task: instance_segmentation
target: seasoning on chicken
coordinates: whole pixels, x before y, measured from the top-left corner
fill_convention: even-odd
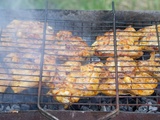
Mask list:
[[[52,79],[53,83],[49,84],[50,90],[48,93],[48,94],[53,95],[53,96],[57,101],[65,104],[66,103],[71,103],[78,102],[81,96],[83,96],[83,92],[82,92],[79,90],[74,88],[74,84],[71,83],[67,81],[67,78],[62,80],[62,79],[55,77],[53,78]]]
[[[9,50],[13,52],[13,51],[30,52],[40,52],[41,50],[43,38],[44,23],[36,21],[29,21],[17,20],[13,20],[6,28],[2,30],[1,46],[5,46],[5,50]],[[47,24],[46,31],[46,40],[53,40],[53,29],[49,26]]]
[[[104,73],[103,68],[103,63],[99,62],[97,63],[93,63],[85,65],[80,66],[79,70],[77,70],[70,72],[70,69],[68,69],[68,68],[63,71],[65,71],[69,70],[69,73],[66,78],[62,77],[59,77],[59,75],[53,78],[52,79],[53,83],[49,84],[49,85],[51,89],[49,93],[50,94],[52,94],[55,98],[56,100],[62,103],[69,103],[78,102],[79,98],[85,96],[93,96],[97,94],[98,92],[98,88],[100,79]],[[58,96],[58,95],[62,95],[63,96]],[[76,96],[78,97],[73,97]]]
[[[134,76],[135,74],[135,72],[137,68],[137,64],[133,59],[133,58],[128,57],[124,56],[126,57],[118,57],[117,61],[118,69],[118,76],[123,78],[123,77],[127,75],[130,76]],[[110,74],[109,73],[109,77],[113,78],[114,76],[115,78],[115,63],[114,58],[107,58],[106,62],[105,64],[106,68]]]
[[[118,87],[119,95],[125,95],[130,93],[127,91],[131,89],[131,81],[128,76],[133,76],[131,77],[135,76],[135,75],[137,68],[137,63],[133,60],[135,59],[126,56],[124,57],[118,57],[117,60],[118,60],[117,62],[118,72],[117,70],[118,74],[118,83],[116,83],[115,78],[115,63],[114,58],[107,58],[106,63],[105,62],[106,69],[109,73],[108,74],[108,79],[103,79],[99,87],[99,92],[100,92],[107,95],[116,95],[116,84],[118,84]]]
[[[160,32],[160,25],[157,25],[157,29],[156,30],[156,25],[152,25],[154,26],[148,26],[143,28],[139,30],[138,29],[139,34],[141,37],[139,41],[139,45],[143,46],[142,47],[142,49],[147,50],[157,50],[158,48],[158,38],[157,33]]]
[[[155,57],[155,52],[152,52],[150,55],[150,59],[143,61],[145,60],[141,61],[143,60],[139,61],[138,62],[138,67],[141,72],[146,72],[151,75],[158,79],[160,79],[159,76],[160,78],[160,59]]]
[[[68,61],[62,64],[57,64],[55,70],[55,75],[53,76],[52,77],[51,81],[46,83],[47,86],[51,88],[55,85],[50,83],[50,82],[54,82],[53,83],[57,81],[59,82],[63,82],[67,80],[64,80],[67,78],[68,74],[70,74],[72,72],[80,71],[80,70],[81,63],[80,62]],[[49,91],[48,93],[50,93]]]
[[[4,61],[9,68],[10,75],[12,78],[11,84],[10,82],[11,87],[15,93],[17,93],[21,92],[26,89],[32,87],[37,86],[38,84],[40,72],[40,55],[36,54],[37,55],[31,54],[30,54],[10,53],[4,59]],[[55,60],[53,57],[48,56],[44,56],[43,79],[43,81],[49,80],[51,75],[54,75],[55,67],[54,68]],[[46,65],[44,64],[49,64],[51,65]]]
[[[135,95],[146,96],[150,95],[154,93],[154,89],[157,87],[158,83],[157,79],[153,78],[152,76],[147,73],[143,72],[139,72],[141,73],[137,73],[135,77],[136,78],[130,78],[131,80],[131,88],[130,93]]]
[[[97,63],[92,63],[85,65],[81,66],[80,68],[80,72],[72,72],[70,75],[71,78],[76,78],[74,79],[68,79],[71,83],[75,84],[75,88],[78,89],[80,89],[83,93],[84,96],[93,96],[97,94],[99,92],[97,92],[99,84],[100,81],[102,77],[104,77],[105,72],[103,68],[103,63],[99,62]]]
[[[115,79],[110,79],[110,78],[105,80],[100,84],[99,88],[99,92],[104,94],[107,95],[112,95],[110,96],[116,95],[116,88],[116,84],[118,84],[118,92],[117,94],[121,95],[125,95],[130,93],[127,91],[131,89],[131,80],[127,78],[129,78],[130,77],[125,77],[122,79],[118,79],[118,83],[116,83]]]
[[[138,58],[142,56],[143,55],[142,48],[136,44],[139,38],[139,36],[136,32],[136,30],[132,27],[130,26],[123,30],[117,30],[116,34],[117,48],[117,55],[120,56],[126,56],[134,58]],[[92,45],[94,52],[95,50],[95,55],[99,56],[100,57],[113,57],[114,55],[114,41],[113,32],[107,32],[102,36],[98,36],[96,40]]]
[[[124,95],[129,94],[142,96],[146,96],[150,95],[154,93],[154,89],[157,87],[158,83],[157,79],[153,78],[152,76],[147,73],[143,72],[142,72],[135,74],[135,77],[129,77],[127,76],[122,79],[118,79],[118,87],[119,95]],[[105,82],[100,85],[99,90],[101,92],[107,95],[116,95],[116,84],[115,79],[107,79]]]
[[[52,77],[51,82],[52,83],[47,83],[47,85],[50,89],[50,92],[49,90],[48,94],[53,95],[56,100],[62,103],[68,103],[79,102],[77,101],[81,98],[77,97],[73,97],[74,95],[77,96],[81,96],[82,92],[80,90],[76,89],[73,88],[74,84],[73,84],[69,82],[68,83],[68,79],[72,79],[70,78],[68,78],[68,74],[69,74],[74,71],[75,73],[75,71],[79,71],[80,69],[81,63],[79,62],[68,61],[63,64],[56,65],[56,69],[55,76]]]
[[[89,48],[87,44],[81,37],[73,36],[71,32],[67,31],[59,31],[54,37],[54,45],[51,45],[51,46],[56,57],[60,60],[77,61],[82,61],[86,59],[88,57],[92,55],[92,52],[90,46]]]
[[[58,64],[56,67],[57,72],[59,76],[59,77],[64,78],[66,78],[68,74],[72,73],[73,72],[79,71],[81,64],[80,62],[72,61],[68,61],[63,64]]]
[[[148,72],[153,71],[153,69],[149,67],[148,68],[149,62],[150,61],[142,61],[142,63],[138,62],[138,64],[143,66],[140,70],[137,64],[133,59],[134,58],[124,57],[118,57],[118,64],[117,62],[118,68],[118,87],[119,95],[131,94],[134,95],[143,95],[141,96],[147,95],[151,95],[154,91],[154,90],[157,86],[157,79],[153,78],[153,76],[149,75]],[[109,77],[108,79],[104,79],[99,87],[99,91],[107,95],[116,95],[116,91],[115,72],[115,65],[114,58],[108,58],[105,65],[107,66],[107,70],[109,71]],[[153,59],[153,55],[151,55],[151,59]],[[148,63],[144,65],[143,62]],[[144,70],[147,69],[146,71]]]
[[[13,20],[6,28],[2,30],[2,36],[0,45],[3,52],[6,53],[6,57],[5,55],[3,61],[9,68],[9,72],[12,80],[10,85],[14,92],[17,93],[21,92],[26,89],[32,87],[37,86],[38,84],[40,73],[40,63],[42,50],[43,36],[43,32],[47,33],[46,34],[46,41],[52,41],[54,40],[53,35],[54,31],[53,30],[50,26],[46,25],[46,31],[44,31],[44,24],[45,23],[36,21],[18,20]],[[50,76],[54,76],[55,66],[55,58],[53,55],[49,54],[45,54],[44,57],[43,69],[42,78],[43,81],[50,80]],[[51,53],[51,49],[47,50]],[[49,47],[45,47],[46,50]]]

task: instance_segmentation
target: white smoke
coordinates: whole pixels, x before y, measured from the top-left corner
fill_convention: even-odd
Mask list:
[[[45,0],[1,0],[0,3],[0,8],[15,9],[35,9],[44,8],[45,6]]]

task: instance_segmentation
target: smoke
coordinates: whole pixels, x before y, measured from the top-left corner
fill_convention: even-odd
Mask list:
[[[4,9],[8,8],[6,9],[41,9],[45,8],[45,0],[1,0],[0,5],[1,10],[2,8]]]

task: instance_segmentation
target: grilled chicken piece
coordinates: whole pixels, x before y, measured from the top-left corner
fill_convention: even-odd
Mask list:
[[[119,94],[121,95],[128,94],[130,93],[136,95],[143,95],[141,96],[147,95],[151,95],[154,91],[154,90],[157,86],[157,79],[154,78],[149,74],[148,73],[156,69],[155,65],[156,65],[153,60],[151,63],[148,61],[137,62],[140,65],[144,67],[138,69],[137,64],[132,58],[126,57],[118,57],[118,77],[119,77],[118,81],[119,85],[118,84]],[[113,79],[115,76],[115,67],[114,58],[108,58],[106,63],[107,69],[109,72],[109,78],[105,80],[105,78],[99,87],[99,91],[107,95],[116,95],[116,84],[115,79]],[[153,64],[154,66],[154,68],[149,67],[147,66],[151,64]],[[151,56],[151,59],[153,59],[153,56]],[[141,89],[143,90],[138,90]],[[144,64],[142,63],[144,62]],[[147,71],[144,71],[145,70]]]
[[[141,46],[142,44],[142,49],[147,50],[155,50],[156,49],[157,51],[158,47],[158,39],[157,32],[160,32],[160,25],[157,25],[157,29],[156,31],[156,26],[154,25],[152,26],[148,26],[143,28],[139,30],[138,31],[138,32],[141,37],[139,43]]]
[[[1,45],[1,51],[7,52],[7,53],[3,60],[7,66],[8,66],[10,75],[12,79],[12,81],[10,85],[14,92],[17,93],[21,92],[26,89],[30,87],[37,86],[38,84],[40,72],[40,63],[41,55],[42,51],[43,41],[44,23],[36,21],[13,20],[6,28],[2,30],[2,37],[0,45]],[[55,66],[55,59],[54,55],[49,54],[45,54],[44,57],[43,69],[42,78],[43,81],[48,80],[50,80],[50,76],[54,76]],[[46,36],[46,41],[53,41],[54,39],[53,35],[54,33],[53,29],[50,26],[46,25],[46,32],[45,30]],[[44,49],[48,49],[47,45]],[[51,49],[47,50],[51,53]]]
[[[56,82],[56,81],[60,82],[67,81],[65,80],[69,73],[70,75],[71,72],[80,71],[80,69],[81,63],[79,62],[68,61],[63,64],[56,65],[55,71],[55,75],[53,76],[52,77],[51,81],[47,83],[45,84],[49,87],[51,88],[55,85],[53,83],[53,86],[50,82],[54,82],[52,83]],[[48,93],[50,93],[49,91]]]
[[[126,57],[118,57],[117,61],[118,63],[117,62],[118,68],[118,76],[123,78],[123,77],[127,75],[130,76],[134,76],[135,72],[137,68],[137,64],[133,59],[133,58],[128,57],[124,56]],[[114,58],[107,58],[105,65],[107,70],[108,70],[110,74],[109,73],[109,77],[111,77],[111,78],[115,77],[115,63]]]
[[[52,77],[51,82],[53,83],[47,83],[47,85],[50,89],[51,90],[47,93],[51,95],[57,95],[55,96],[54,96],[56,100],[62,103],[68,103],[79,102],[77,101],[81,98],[77,97],[72,97],[75,96],[81,96],[82,92],[80,90],[76,89],[73,88],[74,84],[71,83],[67,81],[70,78],[67,78],[68,74],[69,74],[74,71],[75,73],[75,71],[79,71],[79,69],[81,65],[81,63],[79,62],[68,61],[63,64],[59,65],[56,66],[56,72],[54,77]]]
[[[63,63],[65,64],[57,65],[56,69],[59,76],[59,77],[64,78],[66,78],[68,74],[70,74],[72,72],[79,71],[81,64],[80,62],[68,61],[67,62]]]
[[[155,62],[157,62],[157,64],[153,66],[155,66],[157,68],[153,74],[150,74],[157,79],[159,82],[160,80],[160,58],[155,58]],[[150,73],[151,73],[151,72],[150,71]]]
[[[93,63],[85,65],[80,67],[80,72],[72,72],[69,77],[74,78],[76,79],[68,79],[70,82],[74,84],[76,89],[80,89],[83,93],[84,96],[93,96],[97,94],[99,92],[97,92],[99,84],[101,78],[104,77],[105,72],[103,68],[103,63],[99,62],[97,63]]]
[[[67,68],[67,69],[63,71],[69,70],[69,73],[66,78],[57,76],[53,78],[52,77],[53,84],[50,84],[50,86],[51,90],[50,90],[49,94],[53,94],[56,100],[62,103],[69,103],[78,102],[79,98],[83,96],[92,96],[97,94],[98,93],[97,89],[98,91],[99,82],[101,77],[104,72],[102,66],[103,68],[103,63],[99,63],[101,62],[97,63],[93,63],[81,66],[80,66],[79,70],[77,70],[70,72],[70,69]],[[58,95],[62,95],[63,96],[58,96]],[[78,97],[75,97],[76,96]]]
[[[158,83],[157,79],[153,78],[152,76],[147,73],[143,72],[142,72],[135,74],[135,77],[129,77],[127,76],[122,79],[118,79],[118,83],[119,83],[118,87],[119,95],[131,94],[133,95],[146,96],[150,95],[154,93],[154,89],[157,87]],[[115,79],[107,79],[106,81],[99,86],[99,91],[107,95],[116,95],[116,84]]]
[[[136,32],[136,30],[132,27],[130,26],[123,30],[117,30],[116,35],[117,45],[117,55],[120,56],[126,56],[134,58],[138,58],[142,56],[143,55],[142,48],[139,46],[137,46],[137,42],[139,38],[139,36]],[[113,32],[107,32],[102,36],[98,36],[96,40],[92,45],[94,52],[95,50],[95,55],[99,56],[100,57],[113,57],[114,55],[114,41]]]
[[[140,39],[140,43],[138,44],[142,45],[142,49],[147,50],[158,50],[158,38],[156,33],[150,33],[152,34],[147,34],[147,36],[144,36],[144,37]]]
[[[160,75],[160,59],[159,58],[155,58],[155,52],[153,52],[150,54],[151,56],[149,60],[142,61],[138,61],[138,67],[141,72],[146,72],[151,75],[155,77],[157,77],[158,81],[160,78],[159,79]]]
[[[131,88],[130,93],[135,95],[146,96],[150,95],[154,93],[154,89],[157,87],[158,83],[157,79],[153,78],[152,76],[147,73],[143,72],[139,72],[141,73],[137,73],[135,77],[136,78],[129,78],[131,81]]]
[[[81,37],[73,36],[71,32],[67,31],[59,31],[54,37],[54,45],[50,46],[52,48],[55,55],[59,60],[77,61],[82,61],[86,59],[86,57],[88,57],[92,55],[92,52],[90,46],[89,48],[87,44]]]
[[[12,79],[11,78],[9,75],[7,70],[4,70],[8,68],[3,68],[3,64],[2,66],[3,63],[0,63],[0,92],[2,93],[6,91],[4,90],[6,90],[9,85],[10,87],[10,83]]]
[[[10,75],[12,78],[13,79],[10,85],[14,92],[17,93],[21,92],[26,89],[32,87],[37,86],[38,84],[40,72],[40,54],[38,55],[37,53],[36,55],[32,54],[25,54],[15,53],[11,53],[7,55],[5,59],[4,57],[4,61],[9,68],[9,71]],[[54,58],[49,56],[50,55],[45,55],[44,58],[44,63],[43,70],[44,70],[42,74],[43,74],[43,81],[50,80],[50,76],[53,75],[54,75],[55,70],[54,63],[55,65],[55,60]]]
[[[30,52],[40,52],[41,50],[43,39],[43,37],[44,23],[36,21],[29,21],[13,20],[6,28],[2,30],[2,34],[1,45],[2,46],[6,47],[3,49],[6,50],[6,49],[13,52],[13,51]],[[47,24],[46,31],[46,40],[53,40],[53,29],[49,26]]]
[[[57,101],[65,104],[66,103],[71,103],[78,102],[81,96],[83,96],[83,92],[79,90],[74,88],[74,84],[67,82],[69,81],[55,80],[54,78],[54,84],[50,85],[50,88],[52,88],[49,92],[48,94],[55,96],[54,97]]]
[[[133,45],[135,42],[136,41],[139,39],[139,36],[137,36],[137,32],[136,31],[133,27],[129,26],[123,30],[119,29],[116,30],[116,34],[117,36],[116,37],[117,41],[126,40],[122,42],[127,42],[125,43],[121,43],[125,45],[127,43],[129,45]],[[113,38],[114,33],[112,32],[107,32],[103,35],[108,35],[106,36],[111,35],[109,36],[110,38],[108,39],[113,40],[114,40],[114,36]]]
[[[127,78],[129,77],[127,76],[131,76],[134,77],[137,69],[137,63],[133,60],[135,59],[126,56],[124,57],[118,57],[117,61],[118,63],[117,62],[118,68],[118,78],[119,76],[118,81],[119,85],[118,86],[119,91],[119,95],[124,95],[129,93],[128,90],[129,89],[130,91],[131,87],[131,80]],[[109,73],[108,74],[108,79],[103,79],[99,87],[99,92],[102,92],[103,94],[110,95],[116,95],[116,90],[115,73],[115,63],[114,58],[107,58],[106,63],[105,62],[106,69]]]
[[[115,79],[110,79],[110,78],[106,80],[101,83],[99,87],[99,92],[104,94],[107,95],[112,95],[110,96],[116,95],[116,83]],[[130,93],[127,91],[131,89],[131,79],[130,81],[129,77],[125,77],[122,79],[118,79],[118,94],[121,95],[125,95]]]
[[[9,68],[9,72],[11,77],[12,75],[12,80],[10,85],[11,85],[12,90],[16,93],[22,92],[24,90],[34,86],[38,84],[39,79],[38,75],[40,74],[39,71],[39,65],[35,65],[34,59],[35,57],[31,55],[30,56],[29,58],[26,58],[26,56],[21,54],[15,53],[11,53],[9,54],[4,58],[4,62],[6,63]]]

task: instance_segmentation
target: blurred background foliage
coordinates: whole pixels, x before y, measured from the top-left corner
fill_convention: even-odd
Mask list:
[[[112,1],[116,2],[115,3],[115,6],[116,10],[160,10],[160,0],[47,0],[49,1],[49,8],[52,9],[65,9],[82,10],[109,10],[111,9],[111,5]],[[0,0],[0,8],[15,9],[44,9],[45,7],[45,0]]]

